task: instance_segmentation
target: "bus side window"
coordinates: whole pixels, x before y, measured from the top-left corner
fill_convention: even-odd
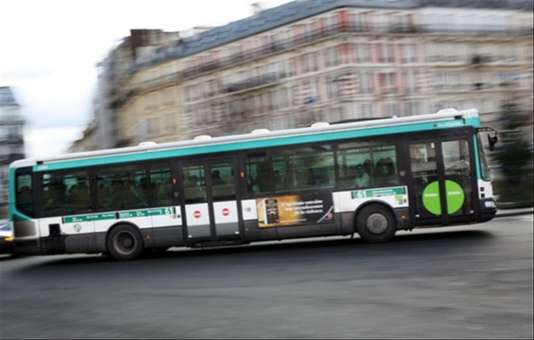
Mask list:
[[[16,207],[19,211],[28,215],[29,216],[33,216],[33,209],[32,186],[32,174],[21,174],[16,176]]]
[[[329,145],[317,145],[292,149],[280,150],[273,152],[273,177],[275,184],[275,191],[280,192],[295,190],[300,190],[330,188],[334,187],[335,180],[334,169],[334,154]]]
[[[272,179],[272,171],[269,158],[266,153],[260,153],[256,154],[248,154],[245,162],[246,178],[247,192],[251,194],[259,194],[271,192],[273,184]]]
[[[362,188],[369,187],[372,174],[372,170],[371,153],[369,148],[360,148],[356,149],[342,150],[338,151],[338,158],[339,185],[357,188]]]
[[[374,168],[373,185],[377,186],[398,185],[399,183],[397,162],[396,149],[392,144],[387,146],[374,147],[372,150],[373,154],[374,164]]]
[[[92,206],[88,172],[80,171],[73,173],[44,173],[42,179],[42,193],[45,216],[57,216],[77,214],[91,212]]]
[[[143,208],[148,206],[148,197],[147,190],[148,188],[146,172],[144,170],[134,167],[116,167],[118,168],[106,169],[100,171],[97,177],[97,186],[98,190],[97,199],[97,205],[100,210],[125,210],[130,209]]]
[[[339,181],[338,186],[343,187],[363,188],[370,187],[379,187],[399,184],[396,148],[395,146],[384,142],[363,142],[356,142],[339,144],[337,153],[338,171],[338,177]]]
[[[172,177],[170,168],[163,168],[161,169],[154,169],[150,170],[150,181],[147,183],[148,187],[148,192],[150,192],[151,202],[151,206],[167,206],[173,204]]]
[[[200,165],[192,165],[183,167],[182,171],[184,180],[183,186],[184,190],[184,199],[186,204],[201,203],[206,202],[207,198],[205,176],[204,167]]]

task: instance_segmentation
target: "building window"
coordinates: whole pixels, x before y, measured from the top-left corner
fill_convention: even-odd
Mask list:
[[[329,99],[333,99],[338,97],[339,95],[339,85],[337,79],[332,76],[328,76],[326,80],[326,85],[327,95]]]
[[[394,45],[390,43],[378,43],[376,44],[375,45],[375,49],[378,63],[394,63],[395,61],[395,52]]]
[[[353,58],[355,58],[355,62],[358,63],[370,63],[372,62],[371,53],[371,44],[363,43],[361,44],[354,44]]]
[[[176,131],[176,117],[174,113],[170,113],[172,114],[166,114],[165,117],[165,132],[169,134],[174,134]]]
[[[158,137],[160,134],[160,119],[157,117],[152,117],[154,118],[149,118],[147,122],[148,122],[147,130],[149,138],[150,137]]]
[[[363,94],[372,94],[374,91],[374,73],[371,71],[363,71],[359,74],[360,82],[360,93]]]
[[[299,74],[298,59],[297,57],[292,57],[291,59],[290,57],[289,64],[290,76],[296,76]]]
[[[333,67],[337,66],[340,62],[339,55],[336,47],[329,47],[324,51],[325,61],[326,67]]]
[[[385,94],[389,94],[396,93],[397,91],[397,77],[396,73],[392,72],[387,72],[389,73],[379,73],[378,76],[378,84],[380,89],[380,93]]]
[[[400,44],[399,47],[401,51],[402,59],[402,63],[416,63],[417,61],[417,48],[415,44]]]
[[[394,102],[386,102],[383,107],[384,108],[383,112],[383,116],[388,117],[399,116],[400,114],[399,106],[398,103]]]

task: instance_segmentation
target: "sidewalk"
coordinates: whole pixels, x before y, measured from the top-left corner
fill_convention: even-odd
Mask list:
[[[504,217],[522,215],[534,214],[534,207],[527,207],[529,208],[509,209],[498,209],[497,212],[496,217]]]

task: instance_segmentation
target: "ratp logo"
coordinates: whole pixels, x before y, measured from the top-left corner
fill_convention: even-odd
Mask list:
[[[75,231],[79,233],[81,231],[82,227],[80,224],[75,224],[73,227],[74,231]]]

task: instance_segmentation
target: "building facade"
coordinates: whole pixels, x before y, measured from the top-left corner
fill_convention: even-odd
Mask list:
[[[16,160],[24,158],[24,141],[23,134],[24,120],[20,111],[20,106],[14,96],[12,89],[6,86],[1,86],[0,89],[0,217],[5,216],[7,199],[7,177],[8,167],[10,163]]]
[[[152,50],[142,58],[137,58],[120,85],[111,87],[114,97],[111,114],[114,121],[114,137],[121,141],[114,146],[130,145],[149,140],[159,142],[186,139],[205,134],[214,136],[248,132],[258,128],[279,129],[306,126],[314,122],[410,115],[433,112],[446,107],[461,109],[477,107],[489,122],[506,102],[515,101],[523,110],[532,111],[532,18],[532,2],[520,0],[498,1],[471,0],[460,3],[456,1],[411,0],[385,1],[339,0],[335,1],[301,0],[258,12],[251,17],[174,41]]]
[[[141,62],[152,55],[158,48],[175,43],[179,38],[179,32],[167,32],[157,29],[132,29],[129,36],[123,39],[98,65],[97,87],[93,100],[93,117],[89,125],[84,131],[82,137],[73,143],[68,151],[79,151],[110,148],[129,144],[129,140],[121,140],[117,134],[117,116],[116,112],[123,104],[119,96],[120,92],[127,88],[128,82],[131,77],[130,71],[136,62]]]

